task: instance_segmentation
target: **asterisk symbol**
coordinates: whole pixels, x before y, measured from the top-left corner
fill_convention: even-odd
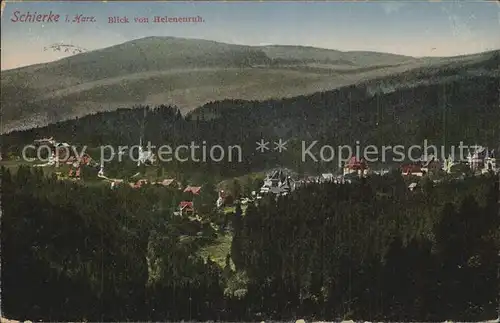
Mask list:
[[[274,143],[276,146],[274,150],[278,150],[281,154],[281,152],[287,150],[286,146],[287,142],[288,141],[284,141],[280,138],[278,142],[274,142]]]
[[[260,151],[261,153],[265,151],[265,150],[269,150],[270,149],[266,146],[268,146],[269,142],[264,141],[264,139],[261,139],[260,142],[256,142],[257,146],[256,150]]]

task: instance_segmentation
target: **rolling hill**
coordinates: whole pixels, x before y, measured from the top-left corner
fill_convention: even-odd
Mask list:
[[[97,113],[73,120],[62,121],[45,127],[10,133],[2,136],[3,155],[16,150],[37,138],[54,136],[60,140],[88,146],[136,144],[140,136],[142,121],[146,124],[144,137],[155,145],[206,141],[223,145],[241,144],[248,146],[245,151],[254,152],[255,142],[263,138],[283,138],[298,141],[321,140],[333,145],[353,144],[357,140],[363,144],[388,145],[408,145],[421,144],[425,140],[439,144],[445,141],[447,145],[456,145],[461,141],[469,144],[478,143],[497,148],[500,138],[500,89],[500,51],[451,60],[438,65],[416,68],[396,74],[371,79],[335,89],[287,98],[260,100],[225,99],[212,101],[191,111],[183,119],[176,108],[170,109],[165,106],[150,111],[145,120],[143,111],[133,109],[132,105],[118,110]],[[261,160],[250,160],[247,166],[255,170],[276,162],[269,156]],[[284,156],[286,161],[295,160],[296,156]]]
[[[137,104],[172,104],[179,107],[184,114],[208,102],[224,99],[259,100],[294,96],[329,90],[384,76],[391,75],[422,67],[446,64],[451,61],[463,63],[468,61],[481,60],[482,55],[448,58],[415,58],[385,53],[365,52],[349,52],[297,46],[246,46],[221,43],[215,41],[166,37],[147,37],[106,48],[75,55],[53,62],[4,71],[1,76],[2,133],[18,129],[25,129],[101,111],[106,111]]]

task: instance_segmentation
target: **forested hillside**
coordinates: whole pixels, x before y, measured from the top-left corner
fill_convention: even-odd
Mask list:
[[[51,321],[108,321],[135,320],[142,321],[209,320],[286,320],[300,317],[325,320],[353,319],[395,321],[485,320],[496,316],[496,298],[498,294],[497,255],[500,238],[497,197],[499,188],[494,176],[472,177],[461,182],[423,183],[422,189],[410,193],[400,175],[395,173],[382,177],[373,177],[352,185],[319,184],[310,185],[278,200],[265,199],[257,206],[249,205],[244,216],[238,206],[230,219],[230,232],[220,229],[220,213],[208,210],[201,214],[201,220],[174,217],[171,212],[177,193],[164,188],[145,187],[138,190],[127,188],[113,191],[106,187],[91,187],[44,177],[42,171],[22,167],[14,174],[2,167],[1,173],[2,219],[2,311],[9,318]],[[198,249],[225,235],[233,235],[232,244],[224,266],[198,255]]]
[[[381,53],[351,53],[313,48],[303,48],[295,46],[281,47],[265,47],[237,45],[199,39],[187,39],[171,37],[146,37],[121,44],[75,55],[52,62],[4,71],[1,78],[3,115],[3,132],[19,128],[38,126],[99,111],[114,110],[124,105],[169,103],[178,105],[184,111],[189,111],[211,100],[226,98],[261,99],[279,96],[291,96],[334,88],[340,85],[351,84],[361,78],[373,75],[386,75],[396,71],[406,70],[413,67],[415,58]],[[332,71],[346,69],[350,70],[350,75],[337,77]],[[323,64],[320,70],[308,69],[309,64]],[[397,65],[405,62],[412,63],[408,66]]]
[[[99,113],[81,118],[20,132],[15,132],[2,136],[2,151],[5,156],[10,151],[21,152],[22,147],[37,138],[54,136],[58,140],[91,147],[102,145],[134,145],[139,143],[143,121],[145,124],[144,142],[151,141],[154,146],[188,144],[193,141],[200,145],[204,140],[208,145],[241,145],[245,159],[240,163],[193,164],[192,169],[202,168],[206,170],[242,173],[280,165],[299,168],[301,146],[300,141],[318,140],[320,145],[355,145],[357,140],[362,145],[388,146],[393,145],[422,145],[426,138],[430,144],[458,146],[461,141],[469,145],[480,143],[496,149],[500,140],[499,77],[474,75],[460,75],[459,79],[439,80],[433,83],[398,88],[383,93],[385,79],[376,83],[370,82],[362,86],[345,87],[338,90],[279,100],[255,101],[241,101],[229,100],[213,102],[199,108],[193,114],[183,117],[175,107],[161,106],[149,109],[144,120],[144,111],[140,109],[121,109],[113,112]],[[264,155],[255,154],[255,143],[262,138],[271,141],[281,138],[289,141],[287,152],[280,154],[270,152]],[[313,170],[337,168],[337,161],[322,165],[314,163],[300,165]],[[188,169],[189,162],[181,166]],[[176,168],[173,162],[168,167]]]
[[[184,114],[210,101],[228,99],[260,100],[303,95],[330,90],[385,76],[396,76],[405,71],[419,74],[440,73],[441,69],[453,65],[469,73],[498,74],[498,51],[455,57],[437,57],[417,58],[386,53],[354,51],[350,52],[298,46],[248,46],[229,44],[206,40],[169,37],[146,37],[110,47],[78,54],[52,62],[3,71],[1,81],[2,126],[0,133],[40,126],[97,112],[110,111],[127,106],[142,104],[154,105],[165,104],[178,106]],[[493,55],[497,55],[495,67],[491,65]]]

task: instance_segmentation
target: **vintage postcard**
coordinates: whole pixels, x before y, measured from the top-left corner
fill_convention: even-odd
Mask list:
[[[6,2],[2,2],[1,33],[1,121],[0,126],[1,234],[1,321],[144,322],[200,321],[285,322],[393,321],[398,322],[490,321],[500,317],[500,1],[376,1],[296,2],[292,1],[152,2],[143,1],[61,2]]]

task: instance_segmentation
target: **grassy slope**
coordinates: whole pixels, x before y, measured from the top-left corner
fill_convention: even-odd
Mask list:
[[[349,52],[297,46],[272,46],[256,47],[226,44],[212,41],[166,37],[147,37],[106,48],[76,55],[53,62],[25,67],[2,72],[1,80],[2,128],[0,134],[13,130],[45,125],[52,122],[137,104],[174,104],[180,107],[182,112],[188,112],[208,102],[227,98],[253,100],[288,97],[328,90],[372,79],[396,74],[418,68],[451,63],[460,64],[481,60],[483,54],[449,58],[415,58],[385,53],[365,52]]]
[[[221,234],[209,245],[202,248],[198,251],[198,255],[204,259],[208,257],[222,268],[226,267],[225,266],[225,262],[227,254],[230,253],[231,246],[232,240],[232,235],[229,233],[225,234]]]
[[[204,40],[183,39],[168,37],[149,37],[102,49],[72,56],[54,62],[5,71],[1,76],[3,116],[1,133],[12,129],[41,125],[58,120],[81,116],[97,111],[112,110],[125,105],[141,104],[176,103],[185,113],[207,102],[224,98],[259,99],[287,97],[335,88],[363,80],[398,72],[429,63],[408,57],[381,53],[359,52],[347,52],[295,46],[278,46],[256,47],[233,45]]]

